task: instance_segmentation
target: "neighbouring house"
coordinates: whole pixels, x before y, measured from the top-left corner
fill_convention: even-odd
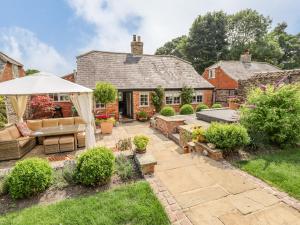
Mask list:
[[[226,106],[227,104],[227,100],[229,96],[235,96],[239,87],[239,81],[248,79],[255,75],[255,73],[260,72],[275,72],[282,71],[278,68],[268,63],[251,61],[251,55],[249,51],[245,51],[245,53],[240,57],[240,61],[220,61],[205,69],[203,76],[210,83],[215,86],[214,98],[214,102],[221,103]]]
[[[113,115],[117,118],[121,115],[123,117],[135,119],[137,111],[145,111],[152,116],[155,110],[151,100],[151,92],[160,85],[165,89],[165,105],[171,106],[178,112],[181,104],[180,93],[183,86],[188,86],[195,89],[195,94],[193,100],[193,107],[202,102],[208,105],[212,105],[212,94],[215,87],[199,75],[190,63],[174,56],[168,55],[167,56],[143,54],[143,43],[140,38],[133,34],[133,39],[131,43],[131,53],[106,52],[102,51],[90,51],[77,57],[77,73],[75,77],[75,82],[81,85],[94,89],[97,82],[108,82],[116,86],[118,90],[118,97],[114,103],[107,105],[106,112]],[[104,105],[99,102],[95,102],[95,110],[104,113]]]
[[[0,82],[7,81],[16,78],[25,76],[25,72],[22,64],[3,53],[1,51],[0,54]]]
[[[14,59],[5,54],[1,52],[0,53],[0,82],[2,82],[25,76],[25,71],[22,64]],[[6,111],[8,122],[9,123],[14,122],[16,119],[16,115],[9,101],[5,100],[6,104]]]

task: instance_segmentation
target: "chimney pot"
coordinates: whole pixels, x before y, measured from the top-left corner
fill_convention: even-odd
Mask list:
[[[141,37],[139,36],[133,35],[133,41],[131,43],[131,53],[134,55],[142,55],[143,53],[143,42],[141,42]]]

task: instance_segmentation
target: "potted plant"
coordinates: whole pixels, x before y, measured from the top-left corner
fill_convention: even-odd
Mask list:
[[[106,115],[96,115],[96,119],[95,122],[97,127],[97,125],[99,126],[100,124],[101,133],[104,134],[111,134],[112,132],[113,127],[115,122],[115,119],[110,117]]]
[[[141,111],[137,113],[137,119],[140,121],[144,122],[148,120],[148,116],[147,112],[143,111]]]
[[[115,122],[116,121],[108,116],[106,111],[107,107],[106,107],[108,103],[112,103],[116,101],[117,101],[117,89],[112,84],[103,82],[99,82],[101,83],[97,83],[94,91],[94,95],[96,102],[101,102],[105,107],[105,115],[100,115],[95,118],[99,119],[101,131],[104,134],[108,134],[112,133],[112,129]]]
[[[143,135],[138,135],[134,137],[133,142],[136,147],[136,152],[139,153],[144,153],[146,152],[146,148],[149,142],[149,138],[147,136]]]
[[[197,142],[206,142],[205,135],[205,130],[203,128],[199,127],[197,128],[195,128],[192,133],[193,140]]]
[[[229,106],[230,109],[235,110],[239,108],[240,107],[239,100],[236,96],[229,96],[228,100]]]

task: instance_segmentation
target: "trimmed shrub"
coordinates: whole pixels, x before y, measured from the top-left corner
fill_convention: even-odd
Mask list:
[[[93,186],[99,184],[104,184],[108,182],[112,175],[114,169],[114,165],[115,159],[111,149],[104,147],[96,147],[88,150],[79,156],[77,161],[77,165],[75,175],[77,182],[81,183],[88,186]]]
[[[172,108],[174,107],[167,106],[163,107],[163,108],[160,112],[161,115],[166,116],[174,116],[175,114],[175,110]]]
[[[251,90],[247,97],[247,107],[243,107],[241,110],[241,123],[247,128],[252,140],[251,144],[255,147],[260,145],[261,143],[266,144],[277,144],[275,145],[293,144],[299,142],[300,138],[300,84],[296,85],[272,86],[263,87]]]
[[[134,137],[133,142],[136,147],[136,149],[138,152],[142,152],[145,151],[147,146],[149,142],[149,138],[147,136],[143,135],[138,135]]]
[[[196,112],[198,112],[204,109],[209,109],[209,108],[206,104],[202,103],[199,103],[196,108]]]
[[[183,115],[187,115],[192,114],[194,113],[194,109],[193,109],[192,105],[188,104],[183,105],[180,109],[180,114]]]
[[[8,191],[13,199],[25,198],[43,191],[47,189],[50,185],[52,181],[53,177],[53,171],[48,161],[42,159],[36,158],[29,158],[31,159],[26,159],[19,162],[15,166],[9,176],[7,181],[8,187]]]
[[[234,148],[239,147],[246,145],[250,142],[250,138],[247,132],[246,128],[239,124],[230,124],[213,122],[210,126],[205,132],[205,136],[208,142],[215,144],[217,148],[224,149],[222,150],[229,151],[234,150]]]
[[[121,154],[116,158],[116,172],[121,179],[124,180],[128,180],[132,178],[133,176],[133,167],[131,162],[125,155]]]
[[[223,107],[220,103],[216,103],[214,104],[213,104],[211,108],[215,108],[214,109],[218,108],[222,108]]]
[[[144,111],[139,111],[141,112],[137,112],[137,117],[140,118],[145,119],[143,118],[147,119],[148,117],[148,113]]]

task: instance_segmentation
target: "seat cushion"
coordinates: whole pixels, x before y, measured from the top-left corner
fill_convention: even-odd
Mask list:
[[[77,134],[77,138],[80,139],[81,139],[85,138],[85,132],[81,132]]]
[[[68,135],[64,136],[62,136],[59,138],[59,142],[60,144],[64,144],[73,143],[74,141],[74,136]]]
[[[74,125],[74,117],[69,117],[65,118],[60,118],[59,121],[59,125]]]
[[[27,125],[30,130],[35,131],[36,131],[42,128],[42,120],[27,120]]]
[[[43,142],[44,145],[55,145],[59,143],[59,137],[46,137]]]
[[[86,124],[86,122],[80,117],[75,117],[74,119],[75,125],[84,124]]]
[[[24,122],[20,122],[16,124],[16,125],[18,129],[21,133],[23,137],[25,137],[29,136],[32,132],[31,128],[30,130],[29,127],[28,128],[27,123]]]
[[[16,126],[17,125],[13,125],[11,126],[7,128],[5,128],[9,131],[10,135],[13,139],[17,139],[17,138],[21,137],[21,134]]]
[[[28,142],[32,139],[29,137],[21,137],[17,139],[19,143],[20,148],[21,147],[23,147],[28,143],[30,143]]]
[[[43,119],[42,122],[42,126],[45,127],[54,127],[58,126],[59,119]]]
[[[7,129],[3,129],[5,130],[0,131],[0,141],[8,141],[13,140],[13,139],[10,134],[8,130]]]

